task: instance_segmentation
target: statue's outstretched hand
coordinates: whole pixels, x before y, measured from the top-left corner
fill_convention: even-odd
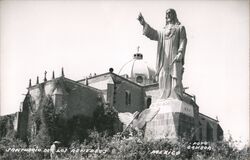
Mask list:
[[[175,58],[177,62],[180,62],[183,58],[183,56],[181,52],[179,52]]]
[[[179,52],[175,57],[171,63],[170,65],[172,65],[176,62],[181,62],[183,58],[183,56],[181,52]]]
[[[137,19],[139,20],[140,24],[144,26],[145,25],[145,21],[141,13],[140,12]]]

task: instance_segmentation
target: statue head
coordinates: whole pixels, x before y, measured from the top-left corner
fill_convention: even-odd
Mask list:
[[[179,26],[180,23],[177,17],[176,11],[175,10],[170,8],[171,9],[166,10],[166,25],[170,23],[174,24],[178,24]]]

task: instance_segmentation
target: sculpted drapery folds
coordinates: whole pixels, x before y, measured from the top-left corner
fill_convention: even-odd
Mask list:
[[[152,28],[144,19],[141,13],[139,14],[138,19],[143,26],[143,34],[152,40],[158,41],[157,53],[156,66],[156,75],[158,78],[159,85],[160,95],[159,99],[175,98],[182,99],[183,93],[182,77],[184,70],[183,66],[184,64],[184,60],[185,52],[187,41],[185,27],[181,25],[177,18],[176,12],[172,9],[168,9],[166,12],[166,25],[162,31],[158,31]]]

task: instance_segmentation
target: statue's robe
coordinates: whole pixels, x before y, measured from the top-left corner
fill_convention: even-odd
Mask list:
[[[182,99],[183,92],[182,77],[184,70],[183,66],[184,64],[184,60],[185,52],[187,41],[185,27],[181,25],[177,24],[173,25],[170,30],[166,26],[163,31],[158,31],[150,27],[146,22],[143,29],[143,34],[152,40],[158,41],[157,55],[156,68],[156,74],[158,78],[159,84],[160,95],[159,99],[166,99],[170,97],[175,98]],[[182,60],[173,62],[175,57],[180,51],[182,55]]]

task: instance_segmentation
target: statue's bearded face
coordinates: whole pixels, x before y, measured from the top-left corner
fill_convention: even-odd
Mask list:
[[[174,14],[172,10],[167,10],[166,13],[166,20],[169,24],[169,22],[173,22],[175,14],[174,16]]]

